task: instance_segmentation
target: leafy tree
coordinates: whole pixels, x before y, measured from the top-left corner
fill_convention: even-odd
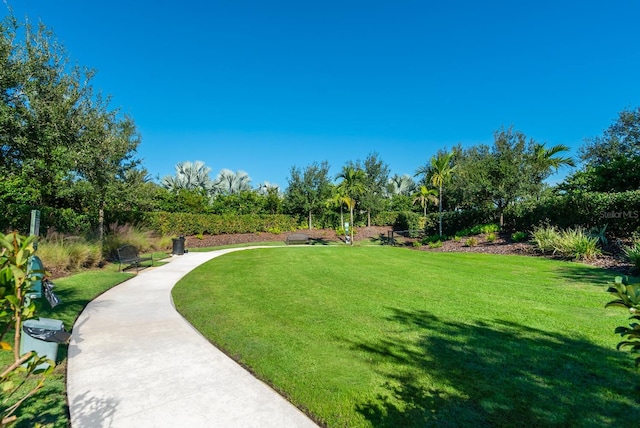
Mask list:
[[[350,240],[352,246],[353,244],[354,211],[356,205],[358,201],[366,191],[366,173],[361,169],[357,168],[352,165],[345,165],[340,173],[335,177],[342,180],[337,187],[338,193],[348,208],[350,213]]]
[[[29,24],[21,25],[10,15],[0,25],[0,130],[0,166],[6,179],[11,183],[20,182],[33,207],[72,208],[80,212],[94,213],[101,231],[105,205],[114,198],[110,193],[126,169],[138,164],[133,157],[139,141],[133,122],[130,118],[121,119],[119,113],[108,108],[108,100],[94,94],[90,83],[95,71],[71,65],[64,49],[56,41],[52,33],[42,24],[35,28]]]
[[[384,210],[385,204],[385,198],[386,188],[389,178],[389,168],[382,160],[378,158],[378,154],[374,152],[369,155],[364,161],[362,169],[365,174],[364,182],[365,190],[361,197],[361,204],[363,209],[367,211],[367,226],[371,226],[371,215]]]
[[[329,165],[327,160],[319,164],[317,162],[307,166],[304,171],[295,166],[291,168],[288,180],[288,187],[286,192],[284,201],[285,209],[288,213],[295,214],[306,218],[309,230],[313,228],[313,216],[321,213],[325,207],[325,203],[331,194],[331,184],[328,177]]]
[[[443,191],[444,185],[450,181],[456,169],[456,165],[452,165],[452,161],[455,153],[453,151],[446,154],[440,154],[431,158],[430,165],[421,167],[417,170],[416,175],[424,175],[438,190],[439,222],[439,232],[442,237],[442,211]]]
[[[617,119],[599,136],[588,139],[580,150],[580,156],[582,163],[582,168],[574,173],[560,186],[562,190],[573,192],[585,191],[590,192],[623,192],[640,188],[640,107],[634,110],[624,110],[620,112]]]

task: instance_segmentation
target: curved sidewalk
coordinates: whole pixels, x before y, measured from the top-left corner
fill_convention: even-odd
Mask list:
[[[307,416],[212,345],[178,314],[172,304],[171,289],[184,275],[199,265],[217,256],[241,249],[229,249],[203,253],[188,253],[182,256],[174,256],[166,265],[142,271],[135,277],[106,292],[87,305],[73,327],[68,355],[67,391],[72,428],[91,427],[243,427],[317,427]]]

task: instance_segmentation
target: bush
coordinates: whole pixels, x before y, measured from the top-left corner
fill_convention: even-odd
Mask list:
[[[486,238],[487,242],[494,242],[496,239],[496,234],[493,232],[490,233],[489,232]]]
[[[398,214],[396,221],[393,226],[395,230],[409,230],[409,237],[416,237],[423,231],[420,227],[421,220],[421,216],[415,212],[406,211]]]
[[[555,226],[541,226],[535,227],[532,233],[532,241],[539,251],[543,253],[554,253],[556,250],[556,246],[560,239],[560,233]]]
[[[474,237],[469,237],[465,242],[465,246],[472,247],[478,245],[478,239]]]
[[[554,226],[546,226],[535,228],[532,234],[532,240],[538,249],[544,253],[551,253],[559,255],[566,258],[580,259],[590,259],[602,253],[598,246],[598,238],[591,236],[582,228],[567,229],[559,232]]]
[[[278,214],[270,215],[224,215],[154,212],[145,214],[142,225],[160,235],[180,234],[185,235],[208,234],[212,235],[263,232],[276,228],[282,231],[295,231],[297,227],[297,220],[291,216]]]
[[[514,242],[519,242],[523,241],[527,238],[527,234],[526,232],[518,231],[513,233],[512,232],[511,239]]]
[[[625,256],[629,262],[633,264],[635,268],[640,268],[640,242],[636,242],[630,246],[623,249]]]
[[[438,240],[439,241],[431,242],[428,244],[429,248],[433,249],[437,248],[441,248],[443,245],[442,241]]]

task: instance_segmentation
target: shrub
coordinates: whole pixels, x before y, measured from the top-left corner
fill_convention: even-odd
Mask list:
[[[420,227],[421,220],[421,216],[414,212],[406,211],[398,214],[396,221],[393,226],[395,230],[409,230],[409,237],[415,237],[423,231]]]
[[[443,239],[446,239],[446,237],[442,237],[439,235],[432,235],[425,237],[421,240],[422,244],[426,245],[432,243],[440,241]]]
[[[590,259],[602,253],[598,247],[598,239],[590,236],[581,228],[579,227],[574,229],[568,229],[560,233],[560,238],[556,247],[556,252],[565,257],[581,260],[582,259]]]
[[[608,240],[605,233],[608,225],[606,223],[604,226],[600,227],[595,227],[591,228],[590,233],[589,231],[590,236],[597,238],[600,245],[605,245],[605,247],[608,243]]]
[[[556,251],[557,244],[560,239],[560,234],[556,227],[546,225],[548,226],[541,226],[535,227],[532,233],[532,241],[539,251],[543,253],[552,253]]]
[[[635,268],[640,268],[640,241],[636,241],[635,243],[628,247],[623,248],[623,251],[627,260],[633,264]]]
[[[412,243],[413,247],[421,247],[422,245],[423,244],[419,241],[415,241]]]
[[[431,242],[428,244],[429,248],[433,249],[437,248],[441,248],[443,245],[442,241],[438,240],[439,241]]]
[[[487,242],[494,242],[496,239],[496,234],[493,232],[488,233],[488,234],[486,238]]]
[[[518,231],[513,233],[512,232],[511,239],[514,242],[519,242],[523,241],[527,238],[527,234],[526,232]]]
[[[472,247],[477,245],[478,243],[478,242],[477,238],[473,237],[469,237],[465,242],[465,246]]]

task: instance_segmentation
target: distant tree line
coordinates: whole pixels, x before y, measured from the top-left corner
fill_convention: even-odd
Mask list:
[[[626,197],[627,205],[622,205],[621,199],[596,195],[635,194],[640,183],[640,109],[622,111],[602,135],[586,140],[577,160],[567,156],[568,147],[561,145],[549,147],[512,128],[497,129],[491,145],[443,147],[434,154],[413,153],[413,157],[425,156],[426,162],[411,175],[392,174],[388,166],[375,151],[362,160],[347,160],[337,175],[331,177],[327,160],[290,168],[287,186],[283,189],[266,182],[254,186],[247,172],[221,169],[215,176],[203,160],[177,162],[174,173],[154,183],[136,154],[141,140],[133,119],[109,107],[109,99],[93,89],[91,82],[95,71],[71,63],[66,53],[46,27],[20,23],[12,16],[7,16],[0,25],[0,229],[26,229],[31,209],[41,209],[43,225],[67,233],[92,234],[99,239],[110,224],[128,222],[142,217],[137,214],[158,212],[223,215],[289,215],[302,227],[340,229],[374,225],[419,228],[441,235],[464,221],[487,219],[511,229],[542,222],[572,222],[589,226],[616,220],[611,212],[637,213],[636,196]],[[565,167],[574,169],[563,182],[552,186],[547,183],[550,175]],[[595,201],[602,201],[601,206],[614,211],[597,215],[582,212]],[[618,229],[631,233],[636,224],[632,222]]]

